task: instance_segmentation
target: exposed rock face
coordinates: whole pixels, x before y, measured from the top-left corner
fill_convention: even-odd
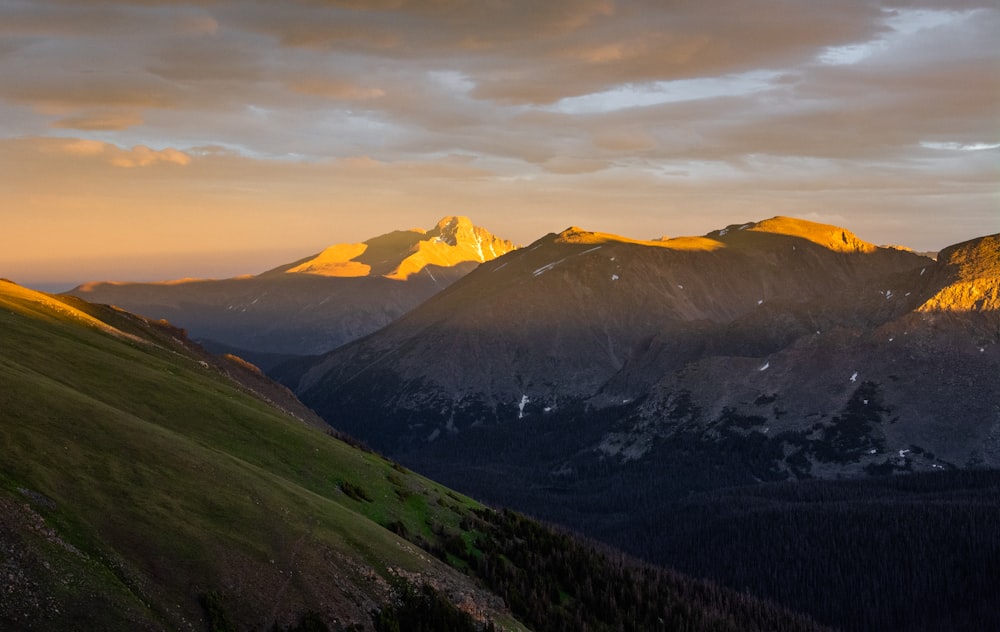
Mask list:
[[[918,310],[922,312],[987,312],[1000,310],[1000,295],[997,290],[1000,286],[1000,236],[991,236],[954,245],[942,251],[938,259],[941,265],[941,273],[948,282],[939,292],[929,299]]]
[[[703,237],[640,242],[570,228],[482,267],[382,331],[317,360],[293,385],[300,396],[333,424],[393,454],[416,456],[432,446],[436,459],[489,459],[487,449],[470,456],[447,447],[467,432],[505,448],[496,460],[519,461],[522,445],[512,438],[527,422],[543,425],[573,410],[572,436],[550,442],[548,473],[578,472],[589,462],[623,463],[674,458],[668,446],[752,446],[762,454],[752,467],[741,461],[725,479],[782,478],[1000,463],[1000,314],[997,310],[996,235],[946,249],[938,261],[896,248],[879,248],[840,228],[781,217],[716,231]]]
[[[515,248],[514,243],[494,236],[485,229],[473,225],[467,217],[454,216],[443,218],[431,232],[420,229],[397,231],[358,244],[338,244],[307,260],[279,269],[288,274],[311,274],[334,277],[380,276],[397,280],[405,280],[422,272],[430,266],[450,268],[469,262],[482,263],[503,255]]]
[[[69,292],[92,302],[113,304],[155,318],[165,318],[189,331],[193,338],[218,342],[266,367],[281,357],[269,358],[268,354],[302,355],[323,353],[365,335],[394,320],[479,265],[515,248],[511,242],[496,237],[462,217],[446,217],[432,230],[395,231],[357,244],[337,244],[315,255],[256,276],[222,280],[190,280],[166,283],[89,283]]]

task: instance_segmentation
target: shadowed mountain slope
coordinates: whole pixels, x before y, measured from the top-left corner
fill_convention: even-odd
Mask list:
[[[175,328],[71,297],[46,295],[0,280],[0,591],[0,629],[219,630],[579,629],[583,621],[593,629],[817,629],[808,620],[731,591],[597,552],[595,548],[511,513],[490,510],[377,455],[360,451],[307,424],[314,420],[283,391],[234,359],[209,357]]]
[[[445,217],[431,230],[395,231],[361,243],[335,245],[318,254],[258,275],[221,280],[189,280],[161,283],[88,283],[68,292],[92,302],[111,304],[154,318],[164,318],[188,331],[194,339],[214,341],[220,348],[229,347],[264,367],[281,359],[280,355],[303,355],[323,353],[378,329],[444,288],[480,264],[514,249],[513,243],[496,237],[464,217]]]

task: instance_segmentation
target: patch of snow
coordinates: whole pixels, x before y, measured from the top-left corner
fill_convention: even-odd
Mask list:
[[[611,256],[610,261],[615,261],[616,259],[616,257],[612,257]]]
[[[619,280],[620,276],[616,274],[612,274],[611,276],[611,280],[614,281],[615,281]]]
[[[430,277],[436,284],[437,282],[437,281],[433,274],[430,271],[429,267],[425,267],[424,269]]]
[[[680,289],[684,289],[684,286],[682,284],[678,284],[677,287]]]
[[[980,353],[984,353],[985,352],[985,348],[984,347],[980,347],[979,350]]]
[[[739,227],[739,230],[743,231],[749,228],[753,225],[752,223],[748,223]]]
[[[576,256],[582,256],[591,252],[593,252],[602,248],[604,246],[598,246],[594,247],[580,253]]]
[[[893,342],[894,341],[894,337],[890,337],[888,340],[889,342]]]
[[[507,266],[509,262],[505,262],[493,269],[493,272],[499,271],[501,269]]]
[[[518,412],[518,419],[522,419],[524,415],[524,409],[526,405],[530,401],[527,395],[523,394],[518,405],[519,414]]]
[[[719,231],[719,235],[722,236],[726,236],[724,235],[728,234],[729,230],[728,228],[724,228]]]
[[[440,435],[440,429],[436,429],[427,437],[427,442],[432,442],[437,439]]]
[[[758,371],[764,371],[768,369],[770,365],[768,360],[763,365],[758,368]]]
[[[528,250],[528,252],[534,251],[535,250],[543,245],[544,244],[538,243],[540,244],[537,244],[533,247]]]
[[[475,244],[478,257],[480,262],[485,262],[486,258],[482,246],[482,237],[478,234],[474,234]]]
[[[888,300],[892,298],[893,294],[891,290],[885,290],[885,292],[884,292],[886,300]]]
[[[940,469],[944,469],[943,466],[940,465],[936,463],[935,463],[930,466],[933,468]]]
[[[926,268],[922,268],[920,275],[923,276],[926,270]]]
[[[901,458],[905,458],[906,454],[910,452],[910,450],[908,449],[900,449],[898,452],[898,456]]]
[[[543,412],[548,413],[550,412],[555,408],[551,406],[547,406],[543,408]]]
[[[850,378],[850,382],[854,383],[855,382],[856,382],[858,376],[858,372],[856,371],[855,370]]]
[[[537,269],[533,272],[533,276],[537,277],[549,270],[555,267],[564,262],[565,262],[565,258],[558,261],[548,264]]]
[[[877,449],[875,448],[873,448],[868,451],[868,454],[872,454],[872,455],[877,453]]]
[[[762,429],[762,433],[764,434],[767,434],[769,431],[769,427],[765,427]]]
[[[864,405],[868,405],[869,401],[868,399],[864,399],[863,402]]]
[[[907,292],[906,291],[905,296],[910,296],[912,292]]]
[[[764,301],[764,299],[758,299],[757,304],[758,305],[762,305]]]
[[[624,405],[627,404],[631,403],[633,400],[630,398],[625,398],[627,399],[622,399],[621,403]]]

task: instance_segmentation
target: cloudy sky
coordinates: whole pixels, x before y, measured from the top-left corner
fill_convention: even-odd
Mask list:
[[[142,280],[255,273],[338,242],[357,241],[398,228],[432,227],[442,215],[463,214],[500,235],[522,244],[571,225],[638,238],[690,234],[782,214],[846,226],[867,240],[929,250],[1000,229],[1000,0],[828,0],[159,0],[0,0],[0,276],[46,288],[95,279]]]

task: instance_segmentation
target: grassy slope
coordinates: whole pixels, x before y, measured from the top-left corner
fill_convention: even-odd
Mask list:
[[[597,553],[593,547],[509,513],[496,513],[378,456],[358,450],[251,394],[261,384],[233,381],[226,368],[183,340],[180,331],[77,299],[40,294],[0,280],[0,629],[219,629],[288,629],[309,612],[334,630],[373,629],[372,611],[380,608],[379,629],[455,629],[459,618],[444,612],[456,606],[504,629],[524,629],[517,619],[542,630],[647,630],[814,630],[812,622],[736,592]],[[437,598],[423,589],[404,591],[400,579],[411,585],[430,584]]]
[[[199,595],[213,594],[241,628],[287,624],[318,604],[328,620],[367,622],[368,610],[387,599],[392,573],[424,573],[445,584],[475,590],[466,580],[378,525],[397,521],[433,542],[432,523],[454,529],[471,503],[412,473],[398,471],[382,458],[358,451],[250,397],[228,379],[186,354],[183,345],[151,344],[98,326],[75,305],[0,281],[0,483],[2,563],[8,573],[0,603],[0,622],[47,629],[82,624],[106,629],[203,627]],[[354,500],[341,491],[343,481],[361,487],[372,501]]]

